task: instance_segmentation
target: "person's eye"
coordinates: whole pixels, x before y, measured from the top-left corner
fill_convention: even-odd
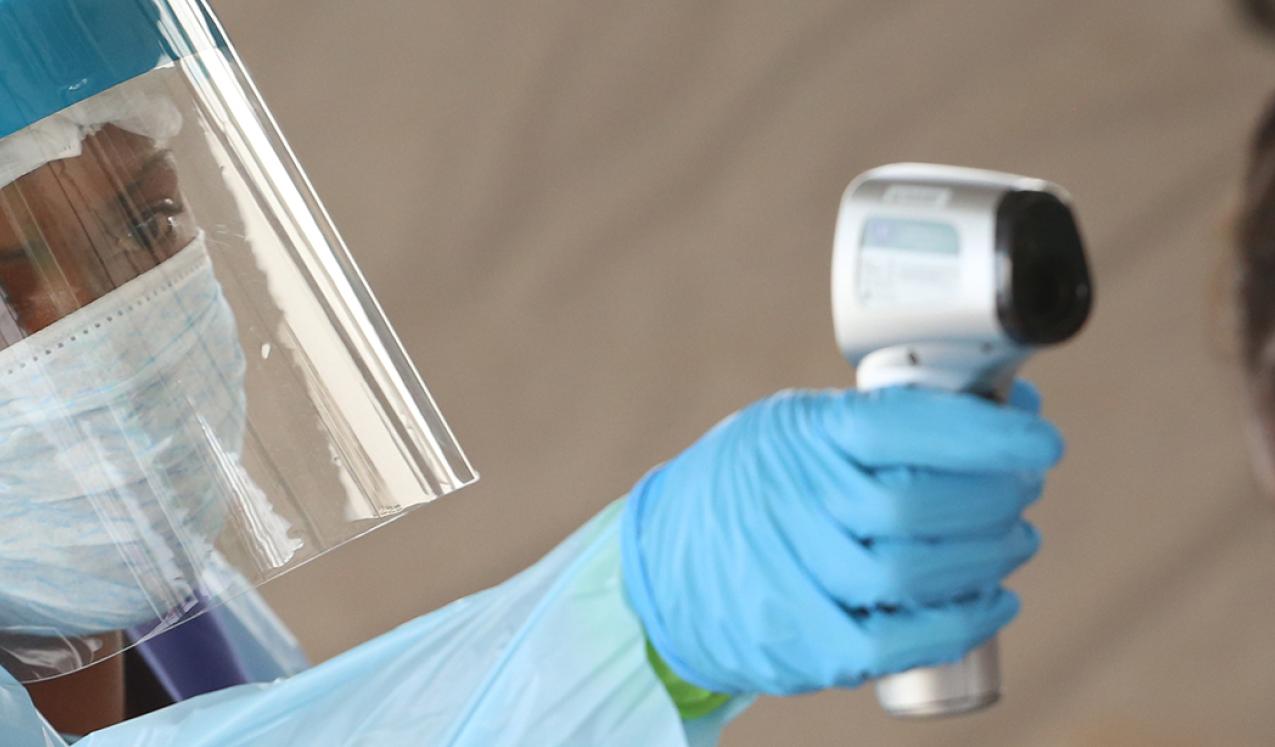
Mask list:
[[[184,211],[184,207],[177,199],[165,198],[154,202],[139,210],[130,210],[129,231],[133,240],[140,246],[151,251],[162,245],[173,237],[177,230],[177,219]]]

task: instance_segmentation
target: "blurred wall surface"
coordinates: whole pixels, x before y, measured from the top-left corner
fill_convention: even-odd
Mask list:
[[[213,0],[484,480],[272,585],[267,594],[318,659],[515,573],[729,411],[780,387],[845,385],[851,374],[834,350],[827,298],[830,245],[839,193],[854,174],[885,161],[930,160],[1010,170],[1054,179],[1073,191],[1094,257],[1099,293],[1096,317],[1078,342],[1040,357],[1029,369],[1071,443],[1067,461],[1032,514],[1046,540],[1039,558],[1012,581],[1024,598],[1024,612],[1003,638],[1007,699],[987,714],[952,722],[904,724],[883,717],[868,690],[761,702],[728,730],[726,745],[1269,745],[1275,714],[1275,508],[1260,501],[1245,459],[1244,408],[1225,316],[1227,226],[1248,129],[1275,81],[1275,52],[1242,29],[1222,0],[692,0],[497,2],[486,0]]]

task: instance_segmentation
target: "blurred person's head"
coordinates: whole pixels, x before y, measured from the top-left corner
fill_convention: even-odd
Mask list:
[[[1275,0],[1236,0],[1238,8],[1245,19],[1258,30],[1267,34],[1275,33]]]
[[[1255,410],[1255,461],[1268,489],[1275,491],[1275,100],[1273,100],[1260,121],[1253,138],[1250,159],[1245,177],[1243,201],[1237,228],[1238,292],[1242,358]]]

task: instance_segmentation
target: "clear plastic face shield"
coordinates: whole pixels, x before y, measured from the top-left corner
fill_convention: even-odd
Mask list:
[[[59,676],[100,661],[475,479],[466,461],[203,0],[0,0],[0,665],[24,682]]]

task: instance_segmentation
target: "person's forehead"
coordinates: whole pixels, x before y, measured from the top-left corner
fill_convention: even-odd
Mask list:
[[[90,207],[89,203],[97,203],[115,198],[139,173],[160,148],[154,141],[108,124],[101,130],[85,140],[83,152],[78,156],[48,163],[0,189],[0,250],[19,245],[29,240],[33,225],[63,217],[73,219],[77,208]]]
[[[150,138],[130,132],[109,123],[85,139],[82,152],[79,156],[49,163],[41,171],[48,173],[69,172],[126,174],[139,170],[160,147],[155,141]]]

